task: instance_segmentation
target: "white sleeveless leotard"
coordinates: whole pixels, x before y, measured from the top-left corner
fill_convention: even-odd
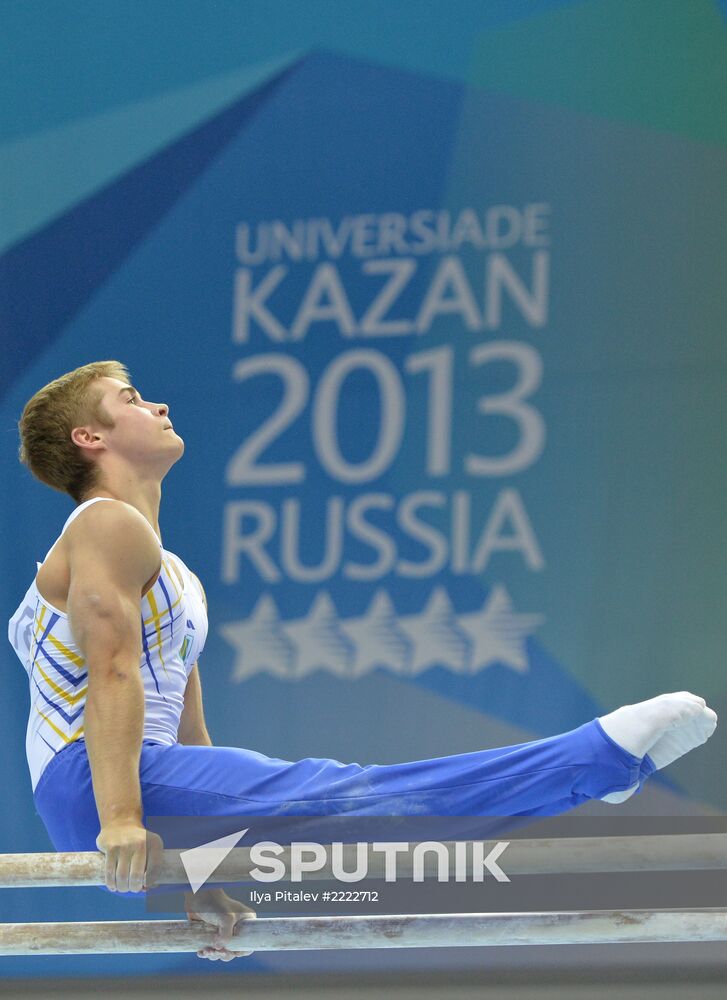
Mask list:
[[[26,754],[34,791],[47,762],[70,743],[83,738],[83,719],[88,677],[85,661],[73,637],[68,616],[48,603],[39,593],[34,579],[9,623],[9,639],[28,675],[30,688],[30,711],[26,735]],[[157,538],[161,556],[161,571],[155,583],[140,600],[142,652],[140,666],[144,688],[145,710],[143,738],[171,745],[176,742],[188,676],[204,647],[208,630],[208,620],[199,583],[179,557],[165,549]],[[92,503],[111,498],[95,497],[77,506],[64,524],[61,535],[76,516]],[[178,572],[183,576],[184,588],[180,590]]]

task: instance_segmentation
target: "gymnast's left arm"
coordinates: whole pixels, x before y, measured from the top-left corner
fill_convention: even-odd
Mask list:
[[[241,920],[255,918],[256,912],[239,901],[230,897],[221,889],[209,889],[193,893],[185,892],[185,907],[190,923],[200,922],[216,930],[217,934],[211,945],[197,952],[198,957],[213,960],[229,961],[235,958],[251,955],[251,951],[235,951],[226,947]],[[213,746],[205,722],[198,662],[195,662],[186,685],[183,710],[178,730],[179,744]],[[201,582],[195,577],[199,584],[206,610],[207,602]]]
[[[213,746],[205,723],[203,707],[201,684],[198,665],[198,660],[194,665],[187,681],[184,698],[184,705],[178,729],[178,742],[187,745],[198,745]],[[207,606],[206,594],[200,580],[196,575],[192,574],[199,586],[206,612]]]
[[[199,674],[198,662],[195,662],[187,682],[184,698],[184,707],[180,719],[178,730],[178,742],[185,745],[194,745],[213,746],[205,723],[202,698],[201,684]]]

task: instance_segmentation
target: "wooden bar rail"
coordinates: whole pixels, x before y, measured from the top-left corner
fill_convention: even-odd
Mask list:
[[[705,869],[716,870],[727,868],[727,833],[626,836],[547,839],[514,839],[497,861],[507,875],[642,871],[694,870]],[[104,884],[104,855],[100,852],[60,852],[0,855],[0,887],[86,886]],[[249,848],[233,848],[210,878],[208,884],[252,880]],[[187,885],[188,879],[177,850],[165,850],[163,863],[155,885]],[[384,878],[384,855],[368,848],[368,878]],[[412,853],[397,856],[397,876],[410,877]],[[343,864],[349,870],[354,870],[356,845],[343,845]],[[426,877],[437,877],[437,858],[430,853],[424,859],[423,872]],[[320,870],[303,875],[303,879],[325,880],[334,878],[330,863]],[[454,874],[454,843],[449,843],[450,871]],[[279,857],[289,870],[290,852],[287,848]]]
[[[484,914],[405,915],[285,917],[246,919],[233,937],[227,948],[253,951],[492,946],[727,941],[727,909],[704,910],[641,910]],[[176,920],[144,920],[77,923],[72,922],[0,925],[0,955],[101,954],[143,952],[192,952],[211,944],[215,931]]]

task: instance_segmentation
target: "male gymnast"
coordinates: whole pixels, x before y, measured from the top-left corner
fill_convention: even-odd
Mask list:
[[[290,762],[238,747],[213,747],[205,722],[198,661],[207,633],[206,599],[202,585],[179,556],[163,547],[159,523],[162,479],[184,453],[184,441],[171,425],[168,405],[145,400],[130,384],[128,369],[118,361],[100,361],[75,369],[43,387],[26,403],[19,423],[20,459],[41,482],[72,497],[76,505],[10,622],[9,637],[29,676],[31,700],[26,749],[36,807],[57,851],[103,851],[106,889],[137,893],[153,883],[153,869],[160,859],[161,839],[144,829],[145,815],[433,815],[437,816],[544,815],[560,814],[592,798],[618,804],[637,792],[649,776],[709,739],[718,719],[702,698],[687,692],[668,693],[618,709],[566,733],[517,745],[391,765],[362,765],[315,757]],[[244,953],[226,949],[237,922],[255,913],[218,889],[187,895],[187,915],[217,927],[216,943],[196,953],[202,958],[229,960]]]

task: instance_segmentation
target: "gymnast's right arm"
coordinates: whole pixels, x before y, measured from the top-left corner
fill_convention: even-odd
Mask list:
[[[142,808],[139,772],[144,716],[144,697],[140,666],[142,649],[141,644],[140,606],[143,587],[159,569],[160,551],[154,532],[140,512],[120,501],[93,504],[66,529],[70,577],[67,612],[73,636],[86,662],[87,690],[84,712],[84,734],[101,830],[95,844],[106,856],[106,887],[115,892],[140,892],[146,883],[146,872],[159,860],[156,835],[148,834],[152,857],[147,858],[147,832],[142,824]]]

